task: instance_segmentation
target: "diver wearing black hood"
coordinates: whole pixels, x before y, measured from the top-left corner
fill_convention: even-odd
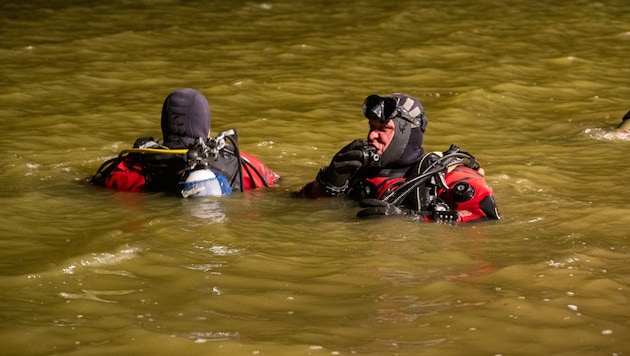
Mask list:
[[[209,138],[211,119],[210,105],[204,95],[192,88],[183,88],[175,91],[168,95],[162,105],[161,126],[163,139],[157,141],[150,137],[142,137],[136,140],[132,149],[123,151],[118,157],[106,162],[91,179],[93,183],[123,191],[146,192],[163,192],[184,195],[182,188],[189,173],[194,169],[207,168],[225,178],[231,190],[242,191],[273,185],[280,177],[257,158],[242,152],[238,148],[235,130],[229,130],[214,138]]]
[[[397,93],[386,97],[371,95],[366,98],[363,105],[363,113],[370,123],[370,130],[368,140],[358,139],[352,142],[337,153],[333,158],[330,165],[321,169],[316,180],[308,184],[299,193],[307,197],[332,196],[346,196],[356,199],[381,196],[389,186],[388,182],[404,179],[410,169],[421,160],[425,153],[422,143],[428,121],[421,103],[416,99],[406,94]]]
[[[211,119],[210,107],[206,99],[201,93],[189,88],[185,88],[176,91],[167,96],[163,104],[161,119],[161,126],[163,137],[163,145],[172,149],[183,148],[188,148],[194,145],[197,138],[202,137],[207,138],[210,131]]]
[[[472,156],[454,149],[444,160],[434,153],[427,155],[422,145],[428,121],[421,103],[415,98],[403,93],[396,93],[384,97],[374,94],[367,97],[363,104],[363,114],[369,121],[370,129],[367,140],[357,139],[343,148],[334,156],[329,165],[320,170],[315,180],[307,184],[299,191],[298,195],[311,198],[341,196],[361,201],[361,206],[368,208],[358,213],[360,217],[407,214],[421,217],[430,221],[440,221],[444,220],[462,222],[480,219],[498,219],[492,191],[485,183],[482,175],[478,174],[479,167]],[[450,191],[459,181],[469,179],[478,185],[476,201],[474,187],[471,196],[455,201]],[[455,177],[459,180],[451,185],[449,179]],[[445,196],[448,202],[438,206]],[[458,175],[449,175],[451,171],[458,170]],[[468,164],[472,167],[456,168]],[[481,209],[474,204],[484,204]]]
[[[396,93],[386,97],[381,97],[377,95],[371,95],[364,101],[363,110],[364,116],[370,120],[374,120],[386,125],[389,120],[394,124],[394,135],[387,147],[381,155],[378,166],[383,169],[400,168],[407,168],[411,165],[417,162],[424,156],[425,152],[422,146],[423,142],[423,135],[426,129],[428,122],[423,108],[418,100],[405,94]]]

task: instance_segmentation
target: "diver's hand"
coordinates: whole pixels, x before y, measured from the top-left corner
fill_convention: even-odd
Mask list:
[[[367,141],[361,139],[357,139],[340,150],[333,158],[330,164],[326,168],[322,169],[318,175],[317,180],[321,192],[325,195],[331,196],[344,194],[350,179],[363,165],[363,156],[364,158],[363,148],[368,145]]]
[[[386,216],[405,215],[412,214],[410,210],[401,208],[395,205],[389,203],[385,201],[377,199],[364,199],[359,202],[360,207],[365,208],[357,213],[357,217],[362,218],[379,217]]]
[[[363,159],[364,155],[363,150],[368,144],[366,140],[358,139],[353,141],[338,152],[333,158],[330,164],[326,169],[326,174],[330,183],[337,186],[343,185],[343,183],[358,171],[363,165]]]

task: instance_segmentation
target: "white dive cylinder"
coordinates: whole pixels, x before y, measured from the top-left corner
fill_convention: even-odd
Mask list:
[[[194,197],[231,195],[231,190],[224,177],[220,175],[217,176],[214,172],[209,169],[202,169],[200,170],[196,170],[191,172],[185,182],[181,193],[183,198]]]

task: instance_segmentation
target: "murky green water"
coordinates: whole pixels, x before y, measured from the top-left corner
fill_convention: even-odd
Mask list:
[[[629,138],[611,132],[629,107],[630,4],[625,1],[558,1],[551,3],[523,1],[269,1],[70,1],[25,1],[0,4],[0,147],[2,154],[0,240],[0,335],[5,355],[66,355],[145,354],[164,355],[535,355],[620,355],[630,353],[630,272],[628,199],[625,195]],[[445,150],[452,142],[476,155],[486,170],[504,218],[497,222],[457,227],[416,223],[398,219],[358,221],[354,202],[334,200],[306,201],[291,197],[346,142],[367,134],[360,107],[367,94],[406,91],[422,100],[430,121],[424,143],[427,150]],[[137,136],[160,136],[159,119],[163,98],[179,86],[200,89],[212,104],[214,133],[234,126],[239,131],[241,150],[257,155],[284,177],[279,187],[218,199],[179,200],[162,196],[114,193],[82,184],[105,159],[130,146]]]

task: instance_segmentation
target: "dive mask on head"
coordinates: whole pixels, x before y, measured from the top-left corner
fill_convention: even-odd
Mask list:
[[[384,125],[392,123],[394,127],[394,134],[388,146],[380,155],[379,166],[387,168],[406,167],[420,160],[424,155],[424,149],[422,148],[423,134],[426,128],[428,122],[421,104],[418,100],[406,94],[400,93],[395,93],[385,97],[374,94],[367,97],[364,102],[363,109],[364,116],[370,120],[375,120]]]
[[[365,117],[369,120],[376,120],[385,125],[392,119],[399,117],[415,125],[420,126],[422,123],[422,117],[413,117],[403,108],[399,106],[394,98],[390,97],[383,97],[373,94],[366,98],[363,104],[363,112]]]
[[[363,110],[364,116],[370,120],[376,120],[385,125],[390,120],[395,117],[397,106],[395,99],[387,97],[385,98],[379,96],[374,93],[366,98],[363,104]]]

